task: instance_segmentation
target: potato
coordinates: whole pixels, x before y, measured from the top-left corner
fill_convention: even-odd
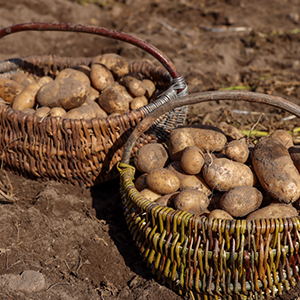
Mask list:
[[[93,100],[91,101],[96,101],[99,97],[100,94],[98,90],[97,90],[91,86],[90,89],[90,95],[89,93],[88,99]]]
[[[179,210],[183,210],[196,215],[200,214],[204,212],[207,212],[207,208],[209,204],[209,200],[207,196],[203,192],[193,189],[186,189],[178,194],[174,200],[174,205],[175,209]]]
[[[182,152],[186,147],[191,146],[197,146],[202,152],[213,151],[220,151],[224,147],[227,142],[226,136],[222,132],[221,130],[215,127],[206,125],[193,125],[189,126],[186,126],[173,129],[171,133],[170,133],[168,145],[169,145],[169,153],[172,160],[180,160]]]
[[[216,209],[212,211],[211,211],[208,216],[208,218],[223,219],[228,219],[233,220],[234,218],[227,212],[221,209]]]
[[[285,130],[277,129],[268,137],[272,138],[276,138],[279,139],[284,146],[288,149],[293,146],[294,146],[293,140],[291,134],[289,134],[289,132]]]
[[[33,108],[26,108],[22,110],[23,113],[31,115],[34,115],[35,111]]]
[[[105,118],[107,117],[107,113],[98,105],[99,104],[89,98],[86,101],[86,102],[91,108],[94,112],[97,118]]]
[[[141,196],[146,198],[153,202],[157,200],[157,199],[161,197],[161,194],[155,192],[148,188],[146,188],[141,191],[140,190],[140,194]]]
[[[131,95],[131,96],[136,97],[140,97],[145,95],[146,91],[142,81],[137,79],[129,74],[128,74],[121,79],[121,84],[124,85]]]
[[[224,122],[221,122],[218,126],[219,130],[220,128],[226,136],[229,141],[236,140],[243,140],[245,141],[244,135],[235,127],[231,125]]]
[[[144,79],[142,80],[143,84],[143,85],[146,91],[145,90],[145,95],[148,99],[151,98],[154,93],[156,89],[156,87],[154,83],[149,79]]]
[[[285,203],[292,203],[300,197],[300,175],[291,158],[288,149],[276,138],[269,138],[260,139],[254,147],[252,155],[252,161],[255,172],[264,190],[273,198]]]
[[[183,150],[181,158],[181,166],[184,171],[188,174],[193,175],[199,174],[204,164],[204,157],[202,152],[198,147],[194,146],[188,146]]]
[[[153,191],[161,195],[168,194],[175,192],[179,189],[180,185],[180,181],[178,177],[172,172],[166,169],[162,168],[155,168],[157,169],[153,169],[147,174],[146,181],[146,182],[149,188]]]
[[[50,110],[52,110],[48,107],[44,106],[45,107],[41,107],[36,110],[34,114],[35,115],[39,117],[48,117],[46,116],[50,115]]]
[[[36,83],[32,83],[32,84],[27,85],[20,94],[16,96],[12,104],[12,109],[19,111],[23,110],[27,108],[33,108],[36,102],[36,97],[37,93],[40,88],[40,84]]]
[[[147,182],[146,181],[147,173],[144,173],[135,180],[135,188],[139,191],[143,190],[144,189],[148,188]]]
[[[147,173],[156,168],[160,168],[164,167],[166,162],[168,159],[168,154],[164,146],[158,143],[149,143],[140,148],[137,152],[134,158],[134,163],[136,168],[140,171],[144,173]]]
[[[49,114],[50,117],[65,117],[66,113],[66,112],[63,108],[59,107],[54,107],[50,109]]]
[[[70,78],[81,81],[81,82],[85,84],[88,90],[90,89],[91,83],[90,79],[86,74],[81,71],[74,69],[70,68],[66,68],[59,72],[55,78],[55,80],[65,78]]]
[[[237,162],[232,161],[226,158],[214,158],[211,162],[206,162],[202,169],[202,173],[205,181],[210,187],[219,191],[227,191],[232,188],[238,186],[252,186],[256,184],[256,176],[248,166],[244,164]]]
[[[35,79],[31,76],[28,74],[23,73],[25,72],[17,72],[13,74],[12,73],[11,80],[17,81],[15,82],[19,83],[25,87],[29,85],[30,84],[36,83]]]
[[[88,77],[90,78],[90,74],[91,68],[89,66],[85,65],[81,65],[73,67],[72,68],[72,69],[82,72]]]
[[[57,107],[61,107],[67,110],[75,108],[83,104],[87,97],[89,92],[86,86],[86,84],[78,80],[71,78],[59,78],[51,82],[44,84],[39,90],[37,94],[37,102],[40,106]]]
[[[103,91],[106,87],[110,86],[114,81],[114,78],[112,74],[104,65],[98,64],[94,64],[91,66],[91,70],[90,75],[92,85],[95,89],[99,91]]]
[[[278,204],[274,204],[261,208],[248,215],[245,220],[265,219],[276,218],[287,218],[299,216],[298,215],[297,209],[287,204],[281,203],[276,203]]]
[[[24,88],[24,86],[19,83],[16,82],[16,81],[0,77],[0,96],[5,102],[12,103],[15,97],[21,93]]]
[[[246,163],[247,159],[248,161],[249,154],[249,150],[247,145],[245,141],[241,140],[231,140],[226,146],[225,144],[224,152],[228,158],[234,161],[242,163]]]
[[[146,97],[144,96],[140,96],[142,97],[135,97],[130,103],[130,110],[135,110],[144,106],[148,104],[148,101]]]
[[[105,66],[112,72],[115,77],[120,78],[124,76],[129,73],[129,63],[126,59],[119,55],[112,53],[105,53],[107,54],[100,55],[94,58],[92,64],[92,65],[96,63],[101,64]]]
[[[223,195],[220,201],[220,208],[227,212],[232,216],[235,217],[243,217],[254,211],[259,208],[261,204],[263,199],[263,195],[259,190],[254,187],[246,186],[240,186],[232,188]]]
[[[174,192],[176,193],[167,194],[163,196],[162,196],[156,200],[154,201],[158,204],[162,206],[164,206],[173,207],[174,205],[174,200],[177,196],[180,193],[178,192]]]
[[[44,76],[40,78],[37,83],[41,85],[39,86],[41,86],[49,82],[52,82],[53,80],[53,78],[49,76]]]
[[[186,189],[196,189],[204,193],[208,196],[211,194],[211,190],[203,178],[201,174],[193,175],[186,174],[182,168],[181,165],[180,161],[176,161],[171,163],[167,166],[167,169],[173,172],[180,180],[180,191],[182,191]]]
[[[124,87],[116,82],[115,82],[103,90],[99,97],[98,104],[109,114],[114,113],[118,113],[123,114],[129,112],[129,104],[132,100],[132,98],[128,93],[125,87]]]
[[[92,106],[85,103],[84,104],[76,108],[69,110],[63,117],[66,119],[91,119],[96,118],[96,113]]]

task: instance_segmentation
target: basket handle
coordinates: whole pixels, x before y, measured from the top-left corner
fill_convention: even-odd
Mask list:
[[[34,22],[28,23],[17,24],[4,28],[0,29],[0,38],[1,38],[10,34],[23,31],[68,31],[86,33],[94,34],[107,37],[112,38],[126,42],[134,45],[144,50],[153,56],[165,67],[172,77],[174,79],[181,78],[179,73],[170,59],[159,50],[155,47],[147,42],[132,36],[123,32],[105,28],[71,23],[47,23]]]
[[[300,106],[297,105],[283,98],[276,96],[269,95],[260,93],[251,92],[231,91],[209,91],[211,92],[206,92],[190,94],[186,96],[176,98],[171,101],[166,103],[160,107],[156,109],[151,113],[137,125],[127,140],[125,144],[122,159],[122,163],[129,164],[132,151],[134,145],[140,135],[149,129],[155,120],[161,115],[172,109],[186,105],[191,105],[210,101],[227,100],[240,101],[244,101],[260,103],[265,104],[282,109],[300,118]]]

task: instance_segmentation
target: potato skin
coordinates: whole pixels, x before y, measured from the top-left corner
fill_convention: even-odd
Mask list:
[[[256,179],[255,175],[252,171],[247,165],[237,162],[232,161],[226,158],[215,158],[210,162],[206,162],[203,168],[202,172],[204,179],[209,186],[219,191],[227,191],[232,188],[238,186],[251,186],[255,185]]]
[[[114,82],[114,78],[112,74],[104,65],[95,63],[91,66],[91,70],[90,75],[92,85],[95,89],[99,91],[103,91],[103,90]]]
[[[227,212],[232,216],[235,217],[243,217],[254,211],[259,208],[263,200],[263,196],[259,190],[254,187],[244,186],[240,186],[232,188],[223,195],[220,201],[220,208]]]
[[[293,140],[291,134],[289,134],[289,132],[285,130],[277,129],[279,130],[275,130],[270,136],[270,138],[275,138],[279,139],[284,146],[288,149],[293,146],[294,146]]]
[[[5,102],[12,103],[15,97],[21,93],[24,88],[24,86],[19,83],[16,82],[16,81],[0,77],[0,96]]]
[[[49,114],[51,109],[49,107],[43,106],[45,107],[41,107],[36,110],[34,114],[35,115],[39,117],[47,117]]]
[[[292,206],[288,204],[280,203],[274,203],[270,205],[257,210],[250,214],[246,217],[246,220],[264,219],[277,218],[286,218],[299,216],[298,215],[297,209]]]
[[[59,107],[55,107],[51,108],[49,113],[50,115],[50,117],[64,117],[66,115],[66,111],[63,108]]]
[[[12,108],[15,110],[19,111],[23,110],[27,108],[33,108],[36,102],[36,97],[37,93],[40,88],[40,85],[37,83],[33,83],[28,85],[27,85],[20,94],[16,96],[12,104]]]
[[[224,149],[224,154],[225,152],[226,156],[232,160],[239,162],[244,163],[248,160],[249,154],[249,150],[247,145],[245,141],[241,140],[232,140],[226,145]]]
[[[59,72],[55,79],[66,78],[70,78],[81,81],[83,83],[89,88],[91,84],[89,77],[84,73],[81,71],[75,69],[69,68],[67,68]]]
[[[224,122],[221,122],[218,126],[219,130],[220,128],[226,136],[229,141],[236,140],[245,140],[243,137],[245,136],[235,127],[231,125]]]
[[[139,191],[144,190],[142,189],[148,188],[148,186],[146,182],[147,173],[145,173],[141,175],[135,180],[135,188]]]
[[[166,165],[165,164],[168,159],[168,154],[164,146],[158,143],[149,143],[140,148],[137,152],[135,157],[134,158],[134,163],[137,169],[142,172],[147,173],[156,168],[162,168]]]
[[[140,190],[140,194],[143,198],[144,197],[153,202],[157,200],[157,199],[161,197],[161,194],[155,192],[148,188],[146,188],[141,191]]]
[[[265,138],[258,141],[253,150],[252,159],[253,167],[260,183],[265,191],[273,198],[285,203],[292,203],[300,197],[300,175],[293,162],[286,147],[276,138]]]
[[[71,78],[60,78],[53,81],[43,85],[39,90],[37,94],[37,101],[40,106],[47,106],[51,108],[54,107],[61,107],[65,109],[65,110],[69,110],[77,107],[83,104],[87,97],[89,92],[85,84],[78,80]]]
[[[172,172],[166,169],[162,168],[157,168],[152,170],[147,174],[146,181],[147,184],[150,189],[155,192],[163,195],[166,194],[174,193],[175,192],[179,189],[180,185],[180,181],[178,177]]]
[[[226,136],[222,132],[221,130],[216,127],[204,125],[193,125],[191,126],[186,126],[173,129],[169,137],[169,143],[168,141],[169,149],[169,153],[172,160],[180,160],[183,150],[188,146],[197,146],[202,152],[213,151],[220,151],[224,147],[227,142]]]
[[[221,209],[216,209],[212,211],[211,211],[208,216],[208,218],[225,219],[233,220],[234,218],[227,212]]]
[[[181,166],[184,171],[188,174],[193,175],[199,174],[204,164],[204,158],[203,154],[199,148],[194,146],[189,146],[184,149],[182,153],[181,160]]]
[[[156,89],[156,87],[154,83],[149,79],[143,79],[142,81],[146,91],[145,94],[145,96],[149,99],[154,93]]]
[[[129,74],[128,74],[121,79],[121,83],[126,87],[130,94],[134,97],[140,97],[145,95],[146,91],[145,86],[144,88],[143,82],[134,77]]]
[[[176,193],[167,194],[162,196],[156,200],[154,201],[158,204],[162,206],[174,207],[174,200],[177,196],[180,193],[178,192],[174,192]]]
[[[76,108],[69,110],[63,117],[67,119],[92,119],[96,117],[96,113],[92,106],[89,105],[84,103],[84,104]]]
[[[139,97],[135,97],[130,103],[130,108],[131,110],[135,110],[144,106],[148,104],[148,101],[146,97],[145,96],[141,96]]]

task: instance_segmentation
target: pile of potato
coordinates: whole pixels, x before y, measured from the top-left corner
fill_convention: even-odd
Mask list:
[[[10,78],[0,78],[0,106],[9,105],[15,110],[41,117],[51,116],[72,119],[80,119],[105,118],[109,116],[117,115],[126,113],[144,106],[154,98],[157,92],[154,82],[148,79],[144,79],[141,74],[129,72],[129,62],[124,58],[116,54],[111,53],[107,53],[94,58],[90,67],[86,66],[81,66],[74,68],[68,68],[61,71],[53,78],[49,76],[40,77],[22,72],[12,74]]]
[[[262,138],[253,144],[246,139],[237,128],[222,122],[218,127],[202,125],[180,127],[172,130],[167,146],[157,143],[150,143],[139,149],[134,159],[135,166],[140,173],[135,182],[135,186],[142,196],[163,206],[167,206],[197,215],[205,215],[209,217],[227,219],[243,219],[250,220],[262,218],[284,218],[297,216],[300,205],[300,148],[294,145],[291,135],[286,130],[276,130],[270,136]]]

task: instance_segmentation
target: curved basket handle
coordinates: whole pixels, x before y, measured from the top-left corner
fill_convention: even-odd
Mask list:
[[[0,29],[0,38],[1,38],[10,34],[23,31],[66,31],[86,33],[94,34],[107,37],[116,39],[132,44],[144,50],[153,56],[165,67],[172,77],[173,79],[181,77],[174,65],[169,58],[165,56],[162,52],[152,45],[147,42],[120,31],[98,27],[78,24],[70,23],[45,23],[34,22],[28,23],[17,24],[4,28]]]
[[[206,92],[190,94],[186,96],[173,99],[173,101],[168,102],[160,107],[156,109],[137,125],[125,143],[122,160],[122,163],[129,165],[130,158],[132,151],[133,147],[139,136],[150,128],[153,123],[159,116],[172,109],[186,105],[190,105],[199,103],[204,102],[220,100],[224,100],[243,101],[253,102],[265,104],[279,108],[284,110],[300,118],[300,106],[297,105],[283,98],[260,93],[251,92],[229,91],[214,91],[210,92]]]

